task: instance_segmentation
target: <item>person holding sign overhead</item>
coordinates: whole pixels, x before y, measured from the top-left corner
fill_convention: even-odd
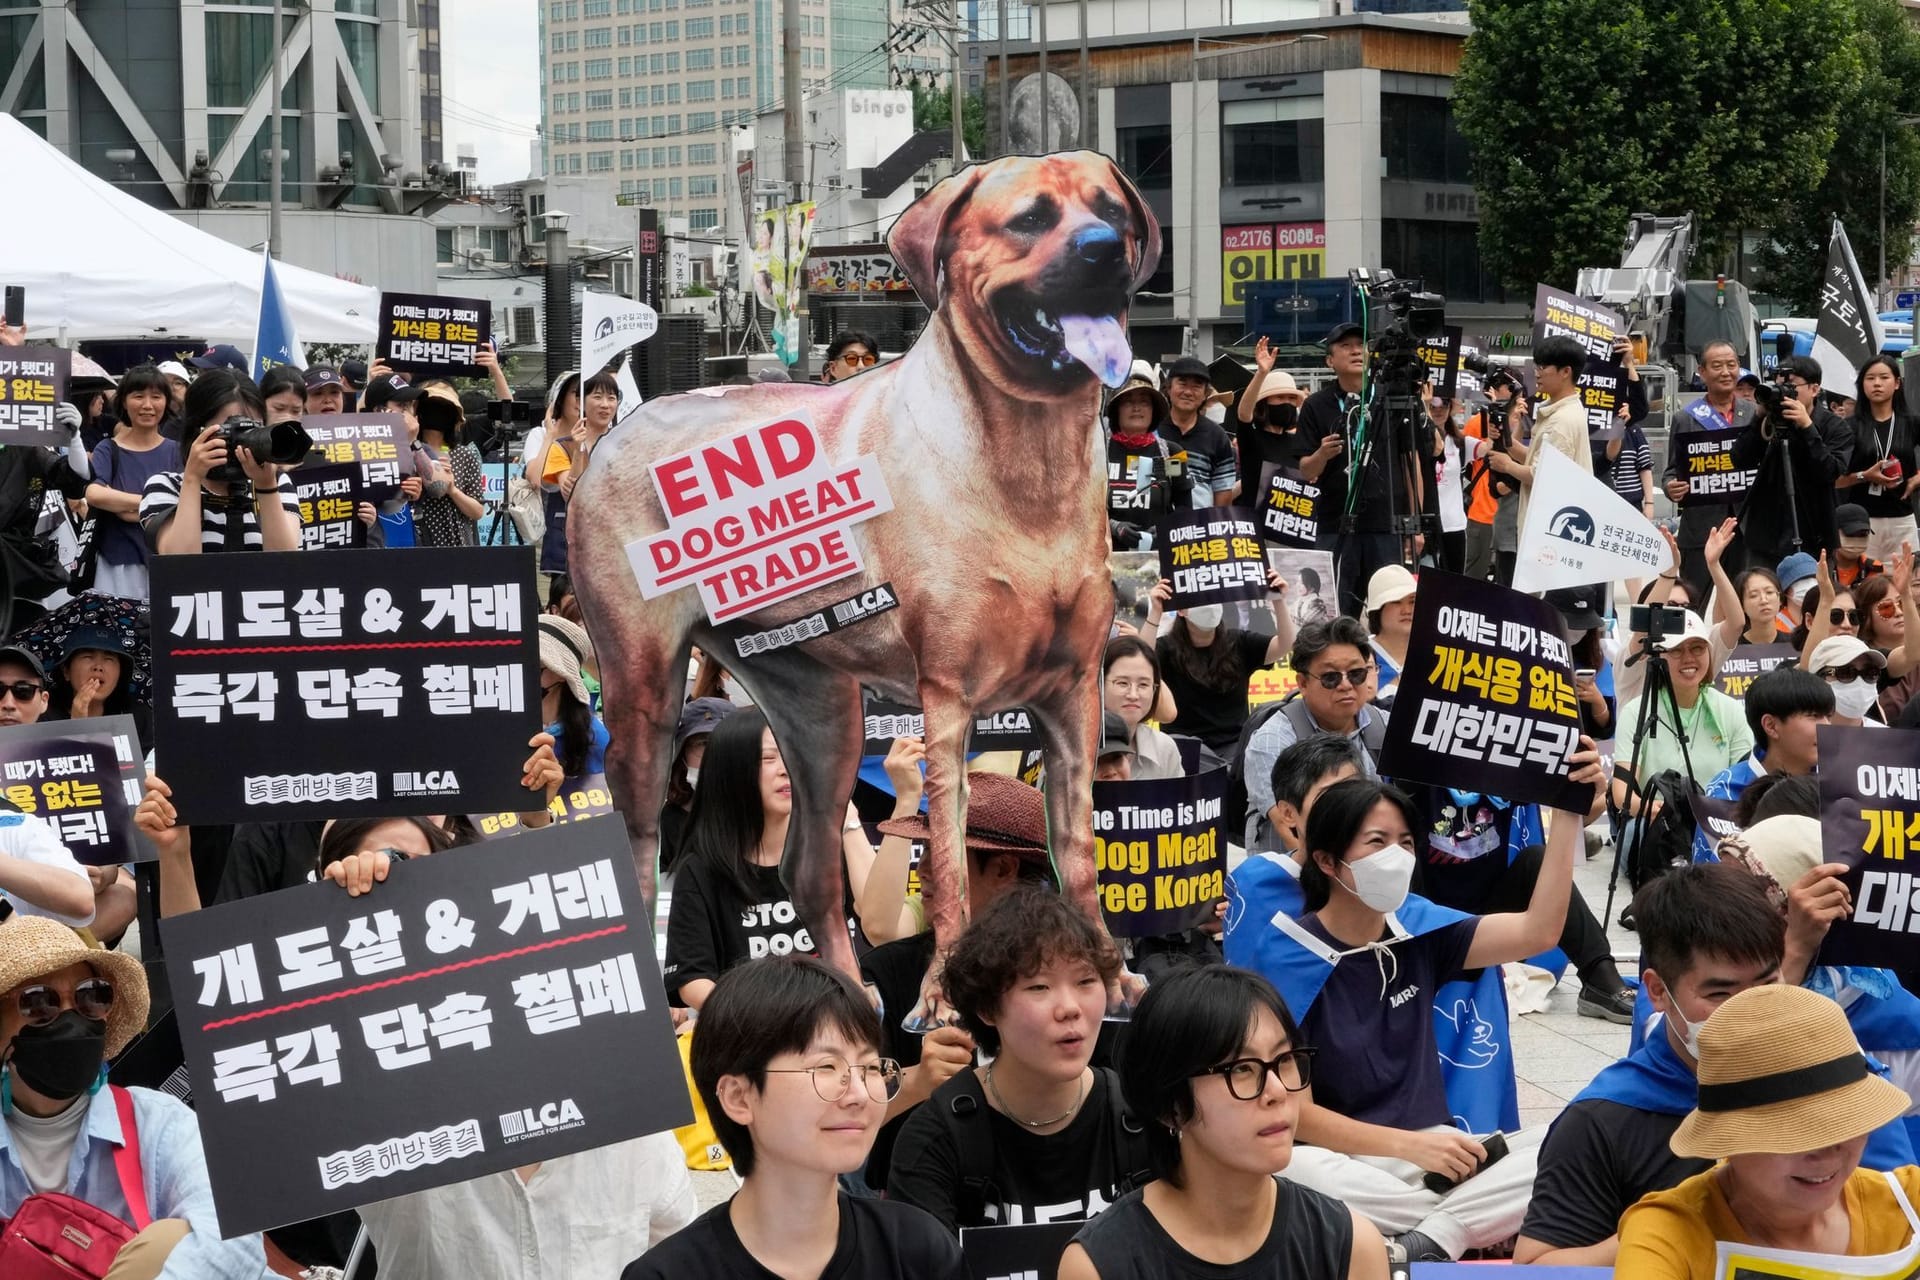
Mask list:
[[[1161,578],[1150,593],[1148,615],[1141,629],[1141,639],[1155,645],[1162,679],[1171,691],[1180,710],[1176,718],[1162,726],[1166,731],[1196,737],[1218,753],[1233,747],[1248,716],[1247,683],[1254,670],[1275,664],[1294,641],[1294,625],[1291,614],[1282,601],[1287,585],[1276,572],[1268,574],[1276,631],[1270,637],[1225,626],[1223,604],[1200,605],[1184,609],[1164,635],[1160,633],[1163,611],[1173,597],[1173,583]]]

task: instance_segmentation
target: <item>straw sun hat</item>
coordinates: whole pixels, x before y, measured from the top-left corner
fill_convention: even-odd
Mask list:
[[[113,984],[114,998],[107,1018],[106,1057],[116,1057],[145,1027],[149,1009],[149,995],[144,970],[138,960],[119,952],[89,947],[73,929],[45,917],[23,915],[17,912],[0,923],[0,994],[82,961]]]
[[[1700,1031],[1699,1102],[1674,1133],[1670,1145],[1677,1155],[1710,1159],[1743,1154],[1801,1154],[1858,1138],[1900,1117],[1911,1103],[1906,1092],[1874,1074],[1853,1035],[1842,1007],[1830,998],[1799,987],[1778,984],[1747,989],[1725,1001]]]
[[[543,614],[538,618],[540,662],[543,667],[562,677],[575,698],[582,703],[589,703],[589,694],[582,675],[583,664],[592,658],[593,649],[585,629],[569,620],[552,614]]]

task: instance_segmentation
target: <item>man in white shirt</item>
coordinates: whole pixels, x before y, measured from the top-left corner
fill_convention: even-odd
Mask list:
[[[95,891],[87,871],[73,858],[50,825],[36,815],[23,813],[8,806],[0,809],[0,891],[22,914],[47,916],[76,928],[92,924],[95,917]],[[37,723],[49,705],[49,683],[38,657],[22,647],[0,647],[0,727]]]

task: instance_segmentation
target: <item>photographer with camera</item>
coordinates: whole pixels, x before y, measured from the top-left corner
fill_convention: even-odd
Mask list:
[[[1467,477],[1466,573],[1470,578],[1510,583],[1517,554],[1518,482],[1493,468],[1490,457],[1494,450],[1506,451],[1510,439],[1520,436],[1526,407],[1519,382],[1505,369],[1492,369],[1483,379],[1487,406],[1468,420],[1464,429],[1469,442]]]
[[[1521,491],[1516,520],[1524,528],[1534,477],[1534,460],[1543,448],[1554,448],[1590,475],[1593,467],[1584,403],[1575,384],[1587,361],[1586,349],[1571,337],[1557,336],[1543,340],[1534,350],[1537,391],[1549,401],[1536,420],[1530,445],[1509,439],[1509,448],[1489,453],[1489,460],[1494,469],[1518,481]]]
[[[1863,553],[1870,559],[1889,562],[1900,553],[1903,543],[1920,542],[1911,499],[1920,482],[1920,461],[1916,458],[1918,432],[1904,408],[1899,364],[1890,356],[1876,354],[1859,368],[1856,411],[1851,420],[1833,419],[1849,445],[1843,454],[1846,471],[1834,484],[1845,493],[1845,501],[1864,508],[1871,530]]]
[[[1798,550],[1817,555],[1836,551],[1834,491],[1853,445],[1848,429],[1817,403],[1822,371],[1810,357],[1788,357],[1777,364],[1774,383],[1755,386],[1755,402],[1759,411],[1732,444],[1731,458],[1736,468],[1758,468],[1738,520],[1748,557],[1769,565]]]
[[[1736,395],[1736,385],[1741,375],[1739,356],[1731,342],[1711,341],[1698,353],[1697,362],[1705,396],[1687,407],[1670,432],[1667,462],[1663,477],[1665,494],[1679,509],[1679,528],[1676,540],[1681,552],[1680,575],[1687,585],[1691,599],[1706,599],[1711,577],[1704,554],[1709,536],[1722,522],[1739,514],[1733,502],[1704,502],[1680,506],[1688,494],[1686,441],[1690,433],[1748,426],[1756,413],[1754,401]],[[1748,561],[1743,539],[1736,537],[1724,551],[1722,562],[1727,574],[1738,575]]]
[[[297,550],[301,544],[297,496],[279,466],[297,465],[311,444],[296,422],[262,426],[267,411],[256,387],[246,376],[220,368],[203,373],[188,390],[183,428],[190,445],[182,470],[158,473],[149,479],[142,493],[139,518],[157,554],[190,554],[240,550]]]

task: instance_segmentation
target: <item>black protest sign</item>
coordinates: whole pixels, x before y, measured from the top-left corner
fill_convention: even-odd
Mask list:
[[[356,514],[357,503],[362,500],[359,488],[360,464],[328,464],[303,466],[290,474],[298,502],[303,550],[350,548],[362,544]]]
[[[488,300],[421,294],[382,292],[375,357],[395,370],[456,376],[481,376],[486,372],[478,362],[478,354],[487,344],[491,330],[491,304]]]
[[[1072,1221],[961,1229],[960,1240],[968,1280],[1056,1280],[1060,1260],[1066,1248],[1085,1225],[1084,1221]]]
[[[1736,820],[1738,801],[1710,798],[1696,791],[1690,797],[1690,806],[1698,828],[1707,833],[1710,843],[1717,845],[1720,840],[1740,835],[1744,829]]]
[[[573,823],[400,863],[370,895],[353,898],[333,883],[310,884],[171,918],[162,923],[174,1001],[220,1226],[230,1237],[595,1148],[685,1124],[692,1118],[652,940],[621,823]],[[273,1158],[261,1159],[264,1134],[272,1135]]]
[[[1109,438],[1107,449],[1108,505],[1110,519],[1145,527],[1168,504],[1170,480],[1179,473],[1180,463],[1163,456],[1157,443],[1131,447],[1121,440]]]
[[[1591,438],[1610,441],[1623,433],[1626,426],[1617,413],[1626,402],[1626,374],[1623,366],[1601,357],[1589,356],[1585,368],[1575,382],[1587,414],[1588,431]]]
[[[1258,506],[1262,537],[1268,547],[1310,549],[1318,546],[1321,489],[1292,469],[1269,465],[1264,471]]]
[[[1585,814],[1593,797],[1592,788],[1570,782],[1568,758],[1578,745],[1580,724],[1569,651],[1558,610],[1543,600],[1493,584],[1430,569],[1422,572],[1407,655],[1379,763],[1384,776],[1502,796],[1515,803],[1538,803]]]
[[[1713,681],[1714,688],[1733,698],[1742,699],[1753,680],[1781,665],[1798,661],[1799,655],[1788,642],[1777,642],[1761,645],[1743,643],[1734,647],[1722,661]]]
[[[562,824],[612,814],[615,810],[605,774],[591,774],[567,779],[547,807],[553,824]],[[512,834],[522,829],[520,814],[513,812],[468,815],[474,826],[483,839]]]
[[[1462,329],[1456,326],[1444,326],[1439,335],[1422,339],[1416,352],[1426,368],[1433,395],[1441,399],[1452,400],[1457,396],[1463,337]]]
[[[925,739],[924,714],[910,704],[890,700],[863,688],[864,754],[885,756],[895,738],[908,737]],[[976,715],[968,746],[972,752],[1023,751],[1039,747],[1042,742],[1033,713],[1017,707]]]
[[[1171,512],[1159,523],[1154,542],[1160,556],[1161,576],[1171,581],[1173,596],[1170,607],[1177,610],[1199,605],[1263,599],[1267,596],[1267,581],[1258,522],[1249,508],[1229,506]]]
[[[356,476],[358,501],[380,503],[394,497],[404,476],[412,474],[411,451],[404,421],[399,414],[358,414],[314,415],[302,418],[301,424],[314,442],[303,467],[294,473],[296,483],[307,469],[351,465]]]
[[[22,346],[0,349],[0,445],[27,445],[64,446],[71,434],[54,420],[56,406],[65,399],[71,363],[71,352],[57,347]]]
[[[1158,780],[1096,781],[1093,785],[1094,829],[1100,901],[1111,933],[1120,936],[1154,936],[1182,932],[1207,920],[1224,889],[1227,830],[1223,815],[1228,786],[1227,770],[1220,768],[1201,774]]]
[[[1820,964],[1909,969],[1920,963],[1920,852],[1920,734],[1862,727],[1822,726],[1818,729],[1819,781],[1823,862],[1845,864],[1849,869],[1843,879],[1851,893],[1853,913],[1831,924],[1817,956]]]
[[[1688,481],[1688,491],[1678,504],[1682,508],[1693,505],[1737,503],[1743,501],[1755,475],[1755,468],[1737,468],[1732,457],[1733,444],[1744,428],[1724,428],[1711,430],[1679,430],[1684,465],[1680,476]]]
[[[1535,298],[1533,344],[1536,350],[1547,337],[1566,336],[1575,339],[1592,355],[1610,358],[1615,340],[1625,329],[1623,318],[1612,309],[1544,285],[1537,285]]]
[[[520,778],[539,719],[537,604],[532,553],[524,547],[343,551],[335,555],[260,552],[218,556],[157,556],[151,563],[156,741],[160,774],[168,780],[181,822],[190,824],[361,815],[507,811],[526,803]]]
[[[91,866],[110,866],[156,858],[158,851],[135,830],[132,816],[142,797],[144,769],[137,733],[131,717],[123,715],[101,718],[51,721],[9,726],[0,738],[0,798],[8,808],[43,819],[78,862]]]

